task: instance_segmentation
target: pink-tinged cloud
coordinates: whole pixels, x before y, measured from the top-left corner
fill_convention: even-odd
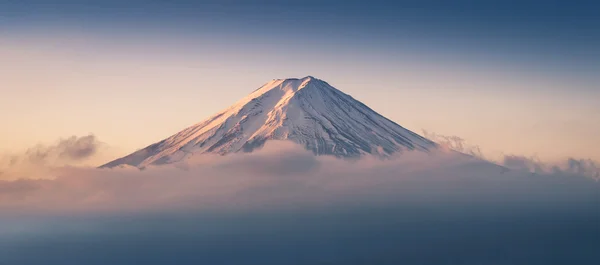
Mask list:
[[[466,156],[453,152],[437,152],[431,153],[407,152],[388,160],[366,159],[356,162],[344,161],[329,157],[316,157],[299,146],[285,142],[274,142],[256,153],[225,156],[201,155],[182,163],[169,166],[152,167],[142,170],[135,168],[103,169],[67,167],[52,171],[53,179],[24,179],[0,182],[0,208],[5,214],[16,213],[104,212],[182,210],[235,210],[339,204],[452,203],[497,203],[512,207],[520,207],[519,203],[551,206],[554,202],[568,203],[573,205],[595,203],[600,206],[600,199],[590,195],[600,190],[600,184],[579,171],[557,169],[532,176],[528,170],[519,169],[511,170],[474,157]]]

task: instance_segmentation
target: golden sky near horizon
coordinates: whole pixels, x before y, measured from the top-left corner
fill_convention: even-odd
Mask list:
[[[405,54],[398,58],[388,58],[376,53],[349,56],[345,53],[327,55],[303,53],[285,55],[265,49],[254,49],[250,52],[229,47],[202,46],[183,51],[160,46],[154,47],[132,42],[127,45],[96,42],[84,39],[70,46],[63,46],[61,40],[0,39],[0,118],[3,128],[0,132],[0,153],[17,153],[39,143],[52,144],[60,138],[93,134],[108,146],[102,155],[89,160],[88,164],[99,164],[131,152],[167,137],[190,125],[198,122],[232,104],[271,79],[311,75],[324,80],[403,126],[422,135],[422,129],[444,135],[457,135],[471,143],[479,145],[486,155],[497,157],[504,153],[538,157],[544,160],[555,160],[570,156],[600,160],[600,106],[597,80],[583,80],[566,76],[554,76],[546,73],[524,72],[509,66],[486,67],[474,62],[463,62],[417,54]]]

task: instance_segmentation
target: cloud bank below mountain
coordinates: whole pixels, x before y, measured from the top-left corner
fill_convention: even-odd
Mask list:
[[[523,201],[541,203],[553,201],[570,202],[575,206],[588,201],[600,185],[574,164],[563,170],[556,167],[549,171],[537,170],[538,175],[531,175],[528,167],[515,157],[505,162],[507,166],[517,165],[514,171],[477,158],[444,151],[431,153],[407,152],[390,160],[364,159],[353,163],[329,157],[318,157],[296,145],[285,142],[276,142],[255,153],[224,156],[202,155],[187,161],[169,166],[151,167],[141,171],[135,168],[103,169],[68,167],[55,169],[50,173],[54,179],[23,179],[0,182],[0,206],[4,212],[51,211],[83,212],[98,211],[158,210],[184,208],[193,210],[253,207],[265,207],[270,204],[291,205],[326,204],[336,202],[373,202],[388,203],[435,200],[474,203],[474,198],[479,202],[494,202]]]
[[[401,262],[416,264],[559,264],[575,261],[585,265],[600,261],[596,249],[600,236],[600,183],[575,171],[553,171],[534,174],[524,169],[510,170],[477,158],[448,151],[432,153],[408,152],[389,160],[367,159],[352,163],[330,157],[316,156],[299,146],[284,142],[275,142],[254,153],[241,155],[201,155],[181,163],[159,167],[104,169],[67,167],[54,170],[50,179],[25,179],[0,182],[0,264],[163,264],[175,261],[180,264],[365,264],[397,264]]]

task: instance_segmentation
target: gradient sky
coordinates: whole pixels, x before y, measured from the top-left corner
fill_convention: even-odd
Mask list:
[[[572,156],[600,160],[600,18],[597,13],[600,7],[595,1],[452,1],[396,1],[392,3],[377,1],[216,1],[47,1],[5,1],[0,2],[0,152],[18,152],[38,143],[50,144],[62,137],[92,133],[110,146],[108,153],[92,162],[98,164],[158,141],[225,108],[271,79],[312,75],[351,95],[385,116],[418,133],[423,129],[445,135],[457,135],[481,147],[486,155],[518,154],[552,160]]]

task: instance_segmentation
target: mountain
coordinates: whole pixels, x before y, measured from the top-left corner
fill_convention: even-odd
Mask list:
[[[138,167],[176,162],[195,154],[208,153],[226,154],[237,152],[250,152],[262,146],[267,140],[289,140],[302,145],[317,155],[332,155],[343,158],[351,158],[369,154],[385,157],[403,150],[419,150],[426,151],[438,146],[434,143],[404,128],[379,114],[357,100],[333,87],[326,82],[310,76],[300,79],[278,79],[270,81],[230,107],[205,120],[150,146],[108,163],[100,167],[114,167],[120,165],[128,165]]]

